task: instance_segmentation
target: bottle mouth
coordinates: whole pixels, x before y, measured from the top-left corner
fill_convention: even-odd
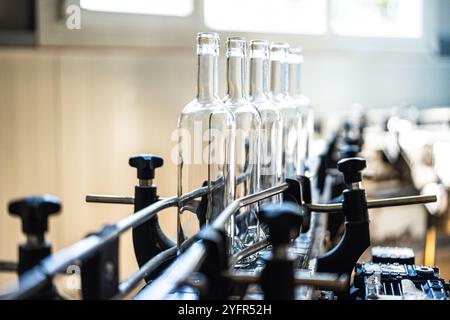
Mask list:
[[[228,37],[227,42],[227,57],[235,56],[240,57],[245,57],[247,53],[247,43],[244,37]]]
[[[270,46],[270,59],[276,61],[286,61],[288,56],[289,48],[289,44],[284,42],[275,42],[277,43],[272,43]]]
[[[288,58],[289,63],[298,64],[302,64],[303,62],[303,52],[302,48],[298,47],[294,47],[296,48],[291,48],[289,49]]]
[[[210,54],[213,55],[218,55],[219,53],[220,42],[220,38],[218,34],[213,32],[201,32],[197,34],[197,54],[200,55]]]
[[[213,32],[201,32],[197,34],[197,44],[200,45],[219,45],[220,38],[218,34]]]
[[[250,43],[250,54],[251,58],[268,58],[269,54],[269,41],[265,40],[252,40]]]

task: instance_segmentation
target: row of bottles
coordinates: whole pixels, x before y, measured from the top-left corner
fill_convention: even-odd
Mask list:
[[[178,244],[196,233],[204,225],[214,220],[233,200],[276,185],[286,178],[307,173],[308,155],[313,131],[313,114],[308,99],[302,95],[300,89],[301,69],[303,58],[301,50],[291,48],[285,43],[273,43],[263,40],[254,40],[249,43],[249,89],[247,94],[247,44],[245,39],[238,37],[230,37],[227,41],[227,78],[226,95],[223,100],[218,97],[218,74],[219,36],[215,33],[198,33],[197,38],[198,76],[197,97],[185,107],[178,120],[178,147],[177,152],[178,174],[178,195],[180,196],[205,186],[210,191],[207,196],[185,203],[178,211]],[[246,207],[230,220],[227,230],[233,248],[240,249],[262,237],[255,214],[257,207]],[[266,201],[280,201],[276,197]]]

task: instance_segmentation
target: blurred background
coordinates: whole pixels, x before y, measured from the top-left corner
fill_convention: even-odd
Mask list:
[[[128,0],[85,0],[75,1],[53,0],[0,0],[0,260],[17,260],[17,243],[22,239],[19,219],[10,217],[6,211],[8,200],[30,194],[50,193],[62,198],[63,213],[51,220],[49,238],[57,249],[67,246],[89,233],[132,213],[132,207],[123,205],[86,204],[84,200],[87,193],[133,195],[136,171],[128,166],[128,157],[137,153],[161,154],[166,160],[156,179],[161,196],[176,195],[176,166],[169,161],[172,148],[171,134],[182,109],[195,95],[196,66],[195,37],[197,32],[211,30],[219,33],[223,44],[227,36],[237,35],[252,39],[289,42],[293,46],[301,46],[304,51],[303,92],[311,99],[318,118],[326,121],[339,119],[355,101],[372,111],[410,105],[422,108],[450,106],[450,1],[444,0]],[[409,242],[422,241],[425,236],[426,216],[422,207],[375,215],[372,234],[375,242],[406,235]],[[121,266],[122,278],[137,268],[129,233],[121,242]],[[175,235],[175,211],[160,214],[160,221],[169,235]],[[220,92],[223,96],[225,63],[222,46]],[[441,259],[450,260],[448,250]]]

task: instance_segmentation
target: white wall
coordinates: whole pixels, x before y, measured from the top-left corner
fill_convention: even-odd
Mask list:
[[[167,163],[156,175],[161,196],[173,195],[176,191],[176,170],[169,157],[172,146],[169,135],[175,127],[178,114],[195,93],[195,79],[196,59],[194,49],[95,49],[65,48],[15,49],[3,48],[0,52],[0,260],[16,259],[16,243],[21,239],[19,221],[7,215],[6,206],[9,199],[34,193],[52,193],[61,197],[64,207],[63,214],[52,220],[50,234],[57,249],[74,242],[88,233],[131,213],[131,206],[86,204],[83,197],[88,193],[103,193],[131,195],[136,179],[134,170],[128,166],[128,156],[141,152],[161,154]],[[450,104],[450,61],[435,58],[422,54],[387,54],[319,52],[305,52],[304,91],[313,100],[317,111],[330,116],[336,111],[343,110],[356,101],[371,107],[386,107],[407,103],[425,106]],[[121,243],[124,254],[122,261],[123,275],[131,273],[136,268],[129,233]],[[174,214],[172,210],[162,215],[162,221],[169,234],[175,233]],[[221,64],[221,79],[223,80],[224,60]],[[221,80],[222,94],[224,86]]]

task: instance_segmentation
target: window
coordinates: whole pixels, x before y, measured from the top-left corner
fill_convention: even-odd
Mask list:
[[[225,1],[211,0],[204,0],[204,11],[205,23],[208,27],[217,30],[241,31],[275,33],[314,34],[322,34],[326,32],[326,4],[327,0],[229,0]]]
[[[331,0],[330,5],[330,27],[332,32],[339,35],[350,36],[367,36],[390,37],[418,38],[422,36],[422,0]]]
[[[204,10],[205,22],[208,27],[217,30],[277,33],[304,34],[334,34],[344,36],[418,38],[422,37],[423,0],[230,0],[226,1],[210,0],[204,0]]]
[[[176,16],[187,16],[191,14],[193,10],[193,0],[80,0],[80,6],[84,9],[93,11],[110,12],[121,13],[144,14]]]

